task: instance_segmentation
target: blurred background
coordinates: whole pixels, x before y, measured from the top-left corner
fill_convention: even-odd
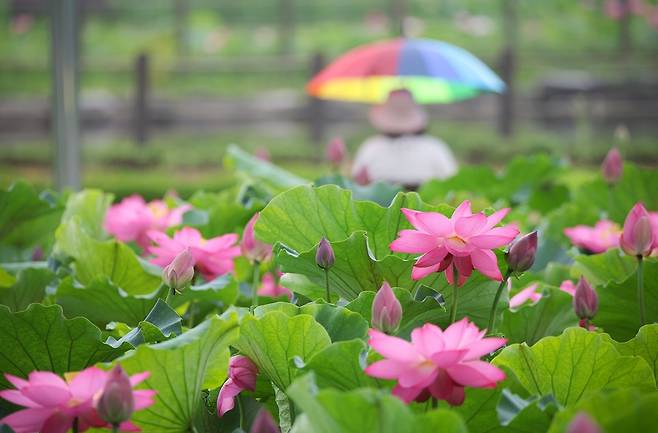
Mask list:
[[[76,7],[78,29],[74,33],[79,49],[79,112],[83,186],[102,188],[122,196],[137,192],[151,198],[173,188],[184,198],[197,189],[218,190],[234,181],[222,164],[223,153],[232,142],[249,152],[268,152],[273,162],[299,175],[312,178],[325,169],[324,146],[334,135],[343,137],[352,153],[372,131],[367,121],[368,106],[316,100],[304,93],[305,82],[325,64],[356,45],[399,35],[402,27],[408,36],[440,39],[467,49],[488,64],[509,86],[505,95],[486,95],[465,102],[431,107],[431,132],[449,143],[461,164],[480,163],[501,167],[514,156],[541,152],[570,160],[585,170],[597,166],[611,146],[619,146],[625,158],[646,166],[658,166],[658,1],[647,0],[322,0],[78,0]],[[53,38],[53,0],[0,0],[0,187],[22,178],[40,187],[53,187],[52,50],[62,59],[71,54]]]

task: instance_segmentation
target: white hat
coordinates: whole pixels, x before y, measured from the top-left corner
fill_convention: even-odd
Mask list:
[[[409,134],[418,132],[426,128],[427,124],[427,116],[423,109],[414,101],[410,92],[405,89],[398,89],[390,92],[385,103],[379,105],[373,106],[369,114],[369,118],[373,127],[384,134]]]

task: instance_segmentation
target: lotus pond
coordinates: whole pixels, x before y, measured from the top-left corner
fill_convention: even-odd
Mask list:
[[[60,193],[39,191],[20,181],[0,193],[0,406],[0,431],[57,433],[90,431],[315,433],[382,432],[473,433],[496,432],[658,432],[658,171],[623,163],[614,152],[604,161],[601,174],[575,182],[569,165],[547,156],[514,159],[501,171],[485,166],[464,167],[454,178],[430,181],[412,193],[384,183],[360,185],[335,173],[311,182],[231,147],[225,160],[237,182],[222,191],[199,191],[183,199],[173,193],[149,203],[136,194],[119,201],[100,190]]]

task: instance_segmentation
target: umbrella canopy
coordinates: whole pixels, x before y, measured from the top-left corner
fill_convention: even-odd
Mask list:
[[[406,88],[412,93],[416,102],[424,104],[449,103],[474,97],[481,93],[490,92],[501,93],[505,88],[505,84],[490,68],[470,53],[458,47],[444,42],[426,39],[414,39],[400,38],[360,46],[344,54],[317,74],[306,86],[309,94],[318,98],[367,103],[383,103],[390,91],[400,88]]]

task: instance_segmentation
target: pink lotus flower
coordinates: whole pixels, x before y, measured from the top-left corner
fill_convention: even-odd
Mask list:
[[[599,426],[595,420],[589,415],[585,412],[578,412],[572,419],[569,423],[566,429],[566,433],[603,433],[602,429]]]
[[[328,144],[326,150],[326,158],[331,164],[335,166],[339,166],[345,160],[347,153],[346,145],[342,138],[338,137],[334,137]]]
[[[510,308],[517,308],[522,305],[529,300],[533,303],[537,302],[542,298],[542,294],[537,292],[539,285],[538,283],[534,283],[519,292],[510,299],[509,304]]]
[[[651,252],[654,245],[654,235],[650,215],[642,203],[636,203],[628,214],[624,223],[623,231],[621,237],[620,244],[625,253],[631,256],[648,256]]]
[[[244,228],[242,240],[240,246],[243,257],[244,256],[252,262],[262,262],[270,260],[272,256],[272,246],[261,241],[256,238],[254,228],[260,216],[260,213],[255,213]]]
[[[385,334],[373,329],[369,330],[369,345],[385,358],[368,366],[365,371],[368,375],[383,379],[396,379],[397,383],[392,393],[406,402],[427,400],[430,396],[447,402],[453,406],[462,404],[464,399],[464,386],[492,388],[506,377],[504,372],[488,363],[479,359],[504,345],[506,340],[502,338],[484,338],[485,333],[465,318],[452,324],[443,331],[439,327],[429,323],[413,330],[411,336],[411,342]]]
[[[652,251],[651,256],[658,256],[658,212],[649,212],[649,216],[653,237]]]
[[[576,287],[574,283],[570,280],[564,280],[559,287],[560,290],[573,296],[575,295]]]
[[[170,210],[164,201],[156,200],[147,204],[141,196],[133,195],[124,199],[119,203],[110,207],[105,216],[104,227],[107,232],[123,242],[135,241],[140,247],[145,248],[149,247],[149,239],[146,233],[150,230],[163,231],[170,227],[181,224],[183,214],[192,208],[189,204]]]
[[[623,161],[620,153],[618,149],[612,148],[608,153],[605,158],[601,166],[602,173],[604,178],[607,183],[611,185],[616,183],[620,178],[622,174],[623,170]]]
[[[71,427],[77,417],[79,430],[83,432],[93,427],[101,427],[110,428],[109,424],[99,417],[96,408],[97,403],[109,377],[110,373],[94,367],[90,367],[78,373],[68,373],[65,380],[53,373],[44,371],[32,371],[26,380],[8,374],[4,376],[17,389],[0,391],[0,397],[12,403],[26,408],[9,415],[0,420],[0,424],[7,424],[17,433],[66,433]],[[153,405],[155,390],[133,390],[132,394],[134,401],[134,410],[140,410]],[[148,371],[130,376],[130,384],[134,387],[150,376]],[[120,431],[139,431],[139,427],[126,420],[119,425]]]
[[[286,296],[290,299],[292,296],[292,292],[287,288],[280,285],[275,277],[272,273],[269,272],[264,275],[263,276],[261,285],[258,289],[257,294],[260,296],[275,297]],[[284,274],[279,272],[279,277]]]
[[[164,267],[170,264],[178,254],[188,247],[194,259],[196,270],[208,281],[232,271],[234,258],[240,255],[240,247],[236,245],[238,235],[232,233],[206,240],[201,235],[198,230],[188,227],[184,227],[169,238],[165,233],[154,231],[147,232],[147,237],[157,245],[150,245],[147,251],[154,256],[149,262]]]
[[[602,253],[609,249],[618,247],[621,234],[621,230],[617,224],[608,220],[601,220],[596,223],[594,227],[580,225],[564,229],[564,233],[574,245],[578,247],[594,253]]]
[[[384,282],[374,297],[371,309],[371,321],[374,328],[385,333],[390,334],[396,332],[403,316],[403,312],[401,304],[397,298],[388,282]]]
[[[231,357],[229,364],[229,377],[222,386],[219,393],[217,403],[217,414],[221,417],[227,412],[233,409],[235,404],[234,399],[240,392],[244,390],[255,391],[258,371],[257,367],[250,359],[245,356],[239,355]]]
[[[412,273],[412,278],[418,280],[434,272],[444,272],[449,283],[453,285],[453,266],[459,274],[458,283],[461,287],[475,269],[491,279],[502,281],[502,276],[497,264],[497,259],[492,249],[501,247],[508,244],[518,235],[519,231],[514,225],[495,227],[508,213],[510,209],[502,209],[488,217],[482,212],[473,215],[469,201],[465,201],[453,212],[451,219],[437,212],[422,212],[409,209],[401,209],[415,230],[402,230],[390,246],[392,251],[404,253],[423,254],[415,263]]]

